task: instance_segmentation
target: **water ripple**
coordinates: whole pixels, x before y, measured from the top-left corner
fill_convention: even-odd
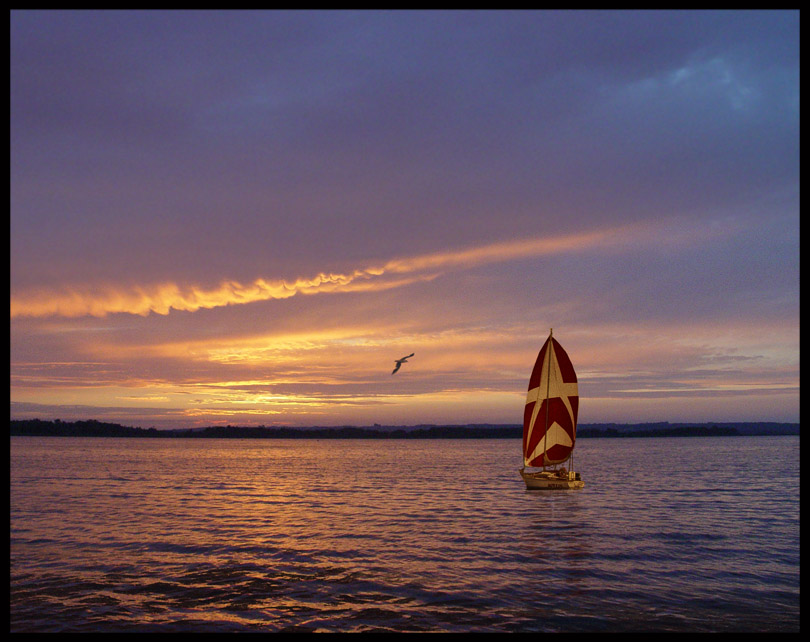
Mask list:
[[[560,493],[527,492],[516,472],[520,445],[511,441],[398,442],[395,461],[389,457],[390,442],[328,442],[331,458],[316,466],[322,444],[307,440],[281,442],[162,440],[157,444],[139,440],[11,438],[11,631],[16,632],[318,632],[799,631],[799,546],[798,439],[782,438],[725,438],[720,454],[701,456],[712,474],[677,469],[688,440],[590,440],[577,457],[588,484],[582,492]],[[622,481],[628,441],[638,465],[633,486]],[[755,484],[736,485],[742,460]],[[767,478],[777,458],[782,479]],[[653,480],[667,479],[666,489]]]

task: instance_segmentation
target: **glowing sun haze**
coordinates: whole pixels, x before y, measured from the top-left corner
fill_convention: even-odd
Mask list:
[[[98,419],[140,426],[521,423],[529,373],[551,326],[578,371],[581,423],[660,421],[799,421],[799,12],[622,12],[12,11],[11,15],[10,388],[12,418]],[[392,377],[395,358],[416,354]]]

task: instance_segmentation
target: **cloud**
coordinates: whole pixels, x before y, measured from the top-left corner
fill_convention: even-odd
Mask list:
[[[552,237],[528,238],[463,249],[393,259],[380,266],[370,266],[343,273],[320,273],[313,277],[293,281],[259,278],[247,284],[229,280],[213,288],[172,283],[128,287],[111,285],[64,288],[59,291],[39,289],[11,296],[10,318],[59,316],[70,317],[89,316],[102,317],[109,314],[122,313],[146,316],[152,313],[167,315],[171,310],[188,311],[287,298],[300,294],[339,292],[375,291],[400,287],[416,282],[435,278],[439,271],[473,267],[485,264],[596,249],[608,250],[641,242],[671,243],[682,239],[684,235],[647,225],[591,231]]]
[[[85,405],[90,418],[132,405],[163,422],[217,418],[259,420],[279,403],[295,422],[328,416],[333,422],[458,420],[463,407],[473,420],[520,415],[526,371],[550,326],[561,331],[583,377],[583,415],[629,419],[734,416],[744,393],[749,417],[798,414],[799,204],[799,12],[33,12],[11,12],[10,287],[12,395],[16,402]],[[388,360],[416,350],[419,365],[392,379]]]

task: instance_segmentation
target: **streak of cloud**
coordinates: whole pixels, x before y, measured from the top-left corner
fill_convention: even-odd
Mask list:
[[[680,239],[670,230],[665,235],[659,226],[639,225],[550,237],[537,237],[497,243],[464,249],[393,259],[381,266],[370,266],[343,273],[322,273],[310,278],[300,278],[292,282],[280,279],[259,278],[247,284],[229,280],[214,288],[170,283],[129,287],[107,285],[69,288],[65,291],[36,290],[11,296],[10,317],[87,316],[103,317],[109,314],[124,313],[145,316],[151,313],[166,315],[172,310],[187,311],[287,298],[302,294],[387,290],[434,278],[438,271],[473,267],[493,263],[596,249],[607,250],[640,243],[672,244]],[[402,274],[414,275],[406,278],[390,278]]]

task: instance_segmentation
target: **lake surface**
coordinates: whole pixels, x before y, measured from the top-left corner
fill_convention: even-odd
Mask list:
[[[799,631],[800,563],[799,436],[693,438],[581,439],[573,462],[587,484],[578,491],[527,491],[517,471],[521,464],[520,440],[260,440],[10,437],[10,628],[11,632],[224,631],[435,631],[439,632],[602,631]]]

